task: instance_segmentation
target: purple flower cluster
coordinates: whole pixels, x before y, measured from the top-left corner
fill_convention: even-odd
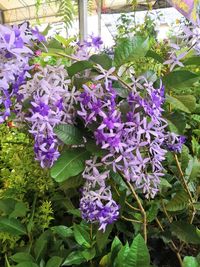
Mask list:
[[[147,81],[145,77],[140,77],[136,80],[133,76],[131,85],[132,90],[126,100],[117,101],[117,95],[112,85],[113,77],[109,71],[104,70],[104,75],[101,76],[100,82],[91,88],[87,86],[83,86],[84,92],[79,96],[80,110],[78,113],[83,119],[86,125],[91,124],[96,128],[94,135],[96,142],[102,149],[106,149],[108,153],[101,161],[106,165],[111,166],[114,171],[118,171],[123,174],[126,179],[134,184],[136,188],[141,189],[147,197],[154,197],[158,190],[160,179],[164,174],[164,169],[161,162],[165,159],[166,149],[166,145],[171,151],[180,152],[182,143],[174,134],[171,138],[170,135],[165,129],[168,123],[162,118],[162,105],[164,101],[164,88],[161,84],[160,88],[154,88],[152,83]]]
[[[105,231],[107,225],[112,223],[118,219],[119,215],[119,207],[116,203],[112,198],[112,194],[109,187],[106,186],[106,181],[109,176],[109,171],[103,171],[103,163],[97,163],[97,158],[95,157],[94,159],[86,161],[86,167],[83,173],[83,177],[86,181],[85,185],[82,190],[82,197],[80,201],[80,211],[81,209],[83,219],[89,222],[94,223],[99,222],[99,230]]]
[[[29,70],[31,69],[29,62],[30,58],[34,55],[33,51],[29,47],[33,47],[33,41],[37,40],[38,36],[29,30],[27,23],[25,23],[20,26],[14,26],[12,27],[0,25],[0,123],[2,123],[9,117],[11,113],[12,99],[14,96],[18,101],[20,98],[19,92],[19,87],[25,82],[26,78],[30,78]]]
[[[91,35],[89,39],[87,41],[79,42],[77,44],[78,47],[77,48],[75,56],[80,60],[86,60],[94,53],[100,50],[101,46],[102,46],[103,42],[100,37],[96,37],[92,35]]]
[[[171,46],[171,50],[169,53],[169,58],[163,63],[170,66],[170,71],[172,71],[176,66],[180,67],[184,67],[184,65],[182,61],[181,60],[185,58],[191,50],[192,48],[198,56],[199,54],[200,56],[200,20],[199,18],[196,22],[189,25],[183,27],[183,34],[182,38],[183,40],[181,44],[181,45],[173,44],[169,45]],[[187,50],[182,50],[182,48],[181,46],[183,43]],[[180,51],[184,51],[182,52],[180,54]]]
[[[197,55],[200,55],[200,18],[198,19],[197,19],[196,23],[194,23],[186,27],[186,25],[183,29],[184,33],[184,38],[188,44],[188,46],[194,48],[195,52],[196,50]]]
[[[53,66],[47,66],[46,68],[42,69],[35,73],[31,80],[30,80],[20,88],[19,93],[23,96],[22,103],[30,99],[31,99],[31,107],[28,114],[23,112],[22,108],[19,104],[18,108],[20,111],[18,114],[18,119],[29,121],[30,128],[29,132],[33,135],[35,141],[34,148],[36,158],[40,163],[42,168],[51,167],[60,155],[58,149],[58,141],[56,136],[54,133],[54,127],[61,123],[67,123],[72,124],[74,117],[74,109],[73,105],[77,97],[77,93],[74,88],[70,91],[68,85],[71,81],[67,79],[67,73],[63,66],[51,67]]]

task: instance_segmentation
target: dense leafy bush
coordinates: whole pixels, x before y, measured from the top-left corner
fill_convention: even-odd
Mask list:
[[[86,42],[73,46],[70,41],[58,36],[43,45],[44,39],[37,30],[31,31],[25,27],[3,28],[0,35],[2,54],[0,79],[1,99],[1,123],[0,180],[1,184],[0,199],[0,222],[1,264],[8,267],[16,267],[103,266],[149,267],[154,266],[199,266],[200,259],[199,252],[200,239],[199,220],[200,139],[199,56],[199,35],[192,35],[199,25],[192,25],[184,36],[181,48],[176,45],[156,44],[145,29],[145,35],[137,34],[116,39],[116,44],[113,50],[114,57],[101,49],[102,45],[101,39],[93,36]],[[7,64],[15,65],[19,68],[8,75]],[[2,75],[2,69],[7,70],[6,75]],[[37,41],[35,46],[32,39]]]

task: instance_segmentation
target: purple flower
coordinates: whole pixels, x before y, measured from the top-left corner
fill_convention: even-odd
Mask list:
[[[91,160],[86,161],[86,167],[83,173],[83,177],[86,181],[84,186],[82,190],[82,197],[80,201],[80,208],[82,215],[83,219],[87,220],[88,222],[95,223],[95,222],[99,223],[99,230],[105,231],[107,225],[112,223],[118,219],[119,215],[119,207],[116,203],[112,198],[112,194],[109,187],[106,186],[106,181],[109,177],[109,171],[99,171],[103,167],[103,163],[97,163],[97,159],[96,157]]]

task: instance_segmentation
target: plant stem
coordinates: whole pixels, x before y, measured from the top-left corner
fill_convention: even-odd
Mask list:
[[[165,205],[163,201],[163,199],[161,202],[163,210],[163,211],[169,222],[170,223],[172,223],[172,217],[171,219],[165,207]]]
[[[174,156],[176,163],[180,176],[180,181],[184,189],[188,195],[190,204],[191,204],[192,209],[192,213],[189,220],[190,224],[192,224],[196,213],[196,210],[193,204],[193,198],[191,193],[185,180],[183,170],[182,172],[181,166],[178,159],[177,155],[175,154]]]
[[[131,183],[124,178],[122,174],[120,174],[123,179],[129,188],[133,195],[137,203],[141,213],[143,217],[143,234],[145,242],[146,244],[147,242],[147,218],[146,213],[138,196],[134,188]]]
[[[126,216],[121,216],[121,218],[127,221],[131,221],[130,222],[142,224],[143,222],[129,218],[125,217]]]
[[[130,208],[135,211],[139,211],[141,210],[133,206],[127,201],[125,199],[125,204]],[[120,194],[116,187],[117,186],[113,186],[118,196],[120,197]]]

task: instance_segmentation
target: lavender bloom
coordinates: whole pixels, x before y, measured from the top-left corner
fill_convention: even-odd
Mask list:
[[[185,136],[181,136],[177,135],[174,133],[168,133],[168,134],[165,138],[164,144],[168,149],[170,151],[177,153],[181,153],[182,147],[186,140]]]
[[[90,36],[88,40],[81,43],[79,42],[77,42],[77,50],[74,56],[75,56],[81,60],[86,60],[93,54],[100,50],[101,46],[103,43],[103,42],[100,37],[96,37],[92,35],[93,36]]]
[[[20,26],[15,26],[11,27],[0,25],[0,111],[0,123],[2,123],[11,115],[12,100],[16,98],[19,102],[22,96],[18,92],[21,85],[25,83],[26,79],[30,77],[29,72],[31,68],[29,65],[29,60],[34,54],[30,47],[33,46],[33,42],[36,38],[32,35],[26,23],[25,23]]]
[[[23,96],[21,103],[31,98],[31,107],[29,110],[29,114],[23,112],[22,104],[15,105],[18,111],[17,118],[18,121],[22,121],[26,120],[29,124],[30,128],[29,132],[33,135],[35,141],[34,148],[36,161],[39,161],[42,168],[50,168],[59,156],[58,147],[59,143],[55,134],[54,133],[54,127],[61,123],[66,123],[71,124],[74,122],[75,114],[74,104],[76,103],[79,93],[75,92],[75,88],[69,89],[68,85],[70,82],[67,78],[67,73],[64,68],[64,66],[57,66],[55,67],[49,66],[43,69],[39,69],[34,75],[32,79],[20,87],[19,94]]]
[[[165,155],[167,151],[165,143],[168,135],[166,131],[167,123],[162,116],[163,111],[162,106],[164,102],[164,88],[161,82],[160,88],[154,88],[152,83],[147,81],[145,77],[136,78],[132,77],[133,85],[129,85],[134,88],[127,98],[127,112],[125,116],[120,109],[120,103],[117,103],[117,94],[112,86],[110,77],[111,73],[106,71],[99,78],[104,82],[96,84],[93,88],[83,86],[84,90],[79,99],[80,107],[78,114],[85,121],[86,125],[95,123],[94,137],[97,144],[108,152],[102,159],[102,163],[111,167],[115,172],[120,171],[128,181],[134,184],[136,188],[141,190],[147,198],[154,197],[158,191],[160,179],[164,174],[164,170],[162,163],[165,159]],[[179,149],[179,145],[176,146],[174,140],[169,140],[168,144]]]
[[[109,171],[102,172],[98,170],[103,167],[103,163],[96,163],[97,158],[93,158],[95,159],[86,161],[86,166],[85,170],[83,174],[83,178],[87,180],[82,190],[82,197],[80,201],[80,208],[82,215],[83,219],[87,220],[87,221],[92,223],[99,222],[99,230],[105,231],[107,225],[112,223],[118,219],[119,215],[119,207],[116,203],[112,198],[112,194],[109,187],[106,186],[106,179],[108,179]]]

